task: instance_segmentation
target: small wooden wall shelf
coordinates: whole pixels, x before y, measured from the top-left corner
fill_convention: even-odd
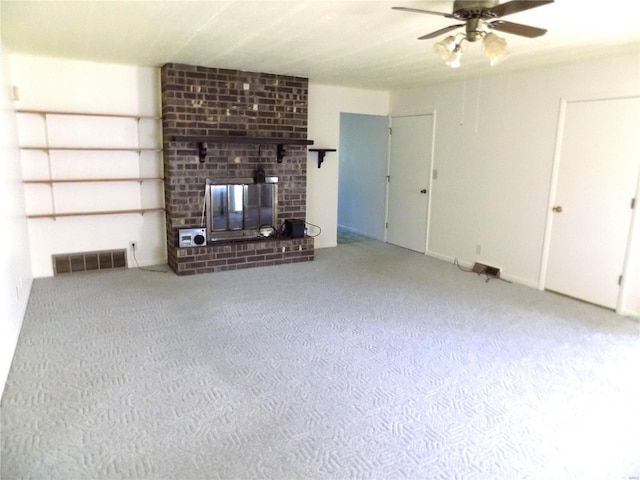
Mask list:
[[[334,152],[338,151],[335,149],[324,149],[318,148],[316,149],[309,149],[310,152],[317,152],[318,156],[318,168],[320,168],[324,160],[326,152]]]

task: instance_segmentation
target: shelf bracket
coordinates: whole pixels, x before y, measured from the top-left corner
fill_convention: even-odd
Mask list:
[[[200,162],[200,163],[204,163],[205,160],[207,155],[207,144],[204,142],[197,142],[198,157]]]
[[[335,152],[338,150],[334,149],[309,149],[310,152],[317,152],[318,156],[318,168],[321,168],[321,166],[324,160],[326,152]]]
[[[277,163],[282,163],[285,155],[286,154],[286,150],[284,144],[278,143],[277,146],[277,150],[276,155]]]

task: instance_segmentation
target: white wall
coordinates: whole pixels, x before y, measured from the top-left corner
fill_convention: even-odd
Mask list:
[[[16,103],[16,109],[160,116],[159,69],[145,68],[15,54],[10,57],[13,84],[19,87],[20,101]],[[130,248],[129,241],[136,241],[138,245],[136,257],[140,266],[167,262],[163,211],[154,213],[100,216],[87,216],[50,219],[29,219],[32,270],[35,278],[53,275],[51,254]],[[163,206],[162,182],[150,183],[105,183],[55,185],[56,211],[121,210]],[[140,157],[135,153],[50,152],[56,175],[68,178],[122,177],[152,176],[162,176],[160,153],[144,152]],[[83,119],[81,123],[59,131],[56,138],[51,131],[64,120],[58,118],[48,122],[50,144],[57,141],[59,146],[94,146],[96,142],[113,146],[123,146],[117,142],[135,143],[138,138],[126,138],[138,135],[135,120]],[[44,143],[44,124],[38,116],[19,114],[19,132],[22,145]],[[50,185],[27,186],[27,213],[47,213],[51,208]],[[27,178],[47,177],[47,153],[22,151],[22,160]],[[142,124],[143,142],[140,146],[161,146],[159,121],[152,125]],[[92,129],[82,127],[94,121],[104,122],[104,126]],[[128,265],[136,267],[132,252],[128,250]]]
[[[623,301],[622,313],[628,315],[634,315],[640,317],[640,178],[637,187],[636,207],[633,213],[629,243],[627,263],[624,273],[626,280],[623,285],[624,288],[622,293]]]
[[[19,335],[32,283],[32,278],[29,258],[28,233],[22,184],[20,157],[18,149],[16,120],[13,103],[9,97],[11,81],[7,49],[0,43],[1,70],[2,74],[0,92],[0,167],[0,223],[3,227],[3,241],[0,250],[0,397],[4,388]]]
[[[538,285],[541,264],[546,217],[560,103],[563,96],[567,100],[635,95],[640,94],[640,59],[638,45],[610,58],[585,60],[571,64],[519,72],[473,77],[456,82],[391,93],[390,114],[397,115],[436,112],[435,167],[439,175],[433,184],[429,248],[432,255],[449,260],[456,258],[463,262],[480,261],[502,267],[507,277],[533,287]],[[625,312],[640,315],[640,280],[636,273],[629,286],[625,306]],[[640,243],[636,242],[629,271],[640,271]],[[481,255],[476,254],[476,245],[481,246]]]
[[[13,82],[20,89],[20,101],[15,103],[18,109],[159,115],[160,111],[158,69],[13,54],[10,59],[14,75]],[[166,262],[166,247],[164,237],[164,217],[160,214],[146,214],[103,217],[81,217],[29,220],[32,268],[35,277],[52,276],[51,254],[121,248],[127,248],[131,240],[137,241],[139,247],[137,257],[141,266]],[[314,147],[339,148],[339,118],[341,112],[387,115],[389,92],[364,90],[315,84],[311,81],[309,89],[309,137],[315,141]],[[317,153],[308,154],[307,220],[322,227],[322,233],[315,241],[317,248],[336,246],[337,226],[338,152],[327,154],[321,169],[317,168]],[[123,184],[115,193],[106,196],[131,203],[145,201]],[[45,202],[47,194],[40,192],[34,196]],[[135,266],[133,259],[129,252],[129,266]]]
[[[354,113],[376,115],[387,115],[389,106],[389,93],[385,91],[375,91],[317,84],[310,80],[309,90],[308,138],[314,140],[313,148],[336,148],[337,152],[327,153],[321,168],[317,168],[317,154],[312,152],[308,153],[307,178],[307,221],[320,226],[323,233],[315,239],[315,248],[333,247],[337,245],[337,217],[340,128],[340,113]]]

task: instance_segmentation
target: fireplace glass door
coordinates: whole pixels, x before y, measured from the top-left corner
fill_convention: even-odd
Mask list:
[[[264,226],[276,226],[277,190],[277,177],[268,177],[266,183],[216,183],[207,185],[206,210],[207,217],[208,237],[210,242],[225,240],[254,238],[259,236],[260,228]]]

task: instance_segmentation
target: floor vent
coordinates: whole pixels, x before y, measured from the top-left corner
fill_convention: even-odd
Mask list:
[[[120,249],[118,250],[70,253],[66,254],[52,255],[53,263],[54,275],[81,272],[107,270],[123,268],[127,268],[127,260],[126,249]]]
[[[491,266],[476,262],[472,267],[472,271],[479,274],[483,274],[489,277],[495,277],[499,278],[501,272],[500,268]]]

